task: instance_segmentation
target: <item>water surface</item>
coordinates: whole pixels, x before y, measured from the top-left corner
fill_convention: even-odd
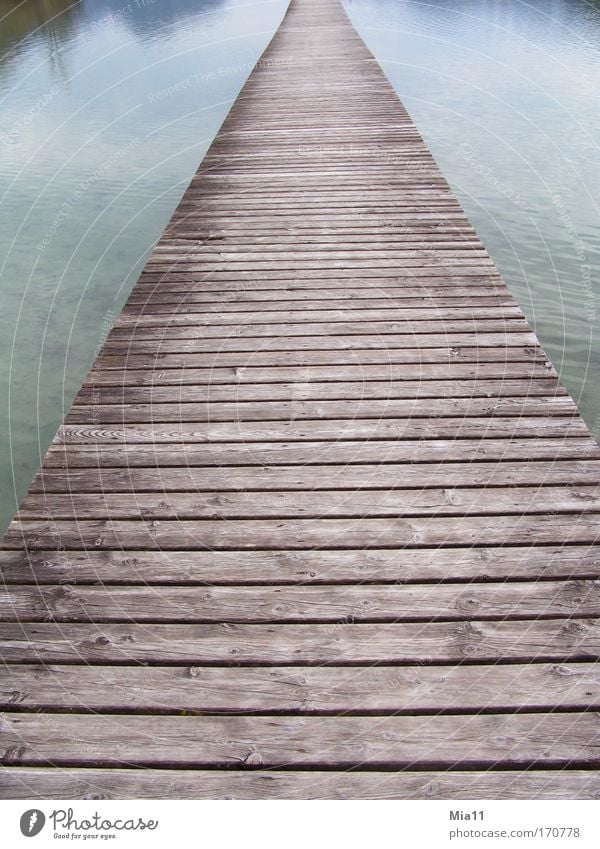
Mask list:
[[[346,9],[406,106],[495,261],[597,438],[600,433],[600,154],[600,3],[577,0],[422,0],[345,0]]]
[[[253,66],[277,28],[288,3],[284,0],[85,0],[70,3],[65,0],[0,0],[0,300],[0,530],[8,523],[40,463],[42,457],[153,246]]]

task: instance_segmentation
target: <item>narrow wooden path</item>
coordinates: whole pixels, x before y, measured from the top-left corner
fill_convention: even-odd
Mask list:
[[[389,83],[335,0],[293,0],[281,28],[248,81],[130,296],[2,544],[0,609],[1,795],[7,797],[477,798],[596,797],[600,794],[600,672],[596,662],[600,651],[600,451]]]

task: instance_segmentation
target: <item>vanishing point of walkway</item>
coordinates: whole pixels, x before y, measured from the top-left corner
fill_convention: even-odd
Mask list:
[[[0,724],[0,794],[4,797],[386,797],[391,798],[596,797],[600,792],[599,677],[600,452],[397,97],[335,0],[293,0],[280,30],[248,81],[130,296],[2,544]]]

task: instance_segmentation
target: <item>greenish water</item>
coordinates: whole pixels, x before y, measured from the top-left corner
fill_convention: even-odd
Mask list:
[[[288,3],[284,0],[79,0],[27,0],[21,3],[0,0],[0,211],[3,219],[0,229],[0,529],[7,525],[40,463],[42,457],[153,246],[250,71],[276,29]]]
[[[285,12],[286,0],[247,2],[240,0],[102,0],[27,0],[21,4],[0,0],[0,197],[0,288],[0,527],[7,524],[143,264],[249,72]],[[600,432],[599,323],[600,168],[600,14],[598,4],[575,0],[493,2],[482,0],[345,0],[350,15],[392,81],[532,323],[591,427]]]
[[[380,63],[421,131],[446,176],[535,329],[597,439],[600,434],[600,22],[600,3],[577,0],[421,0],[344,0],[351,18]]]

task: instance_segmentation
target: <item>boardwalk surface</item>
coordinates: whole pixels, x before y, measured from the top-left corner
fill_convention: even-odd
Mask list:
[[[388,797],[392,798],[589,797],[599,795],[600,619],[599,567],[600,451],[384,75],[335,0],[293,0],[283,25],[247,83],[133,291],[3,541],[0,646],[3,658],[0,793],[5,797]]]

